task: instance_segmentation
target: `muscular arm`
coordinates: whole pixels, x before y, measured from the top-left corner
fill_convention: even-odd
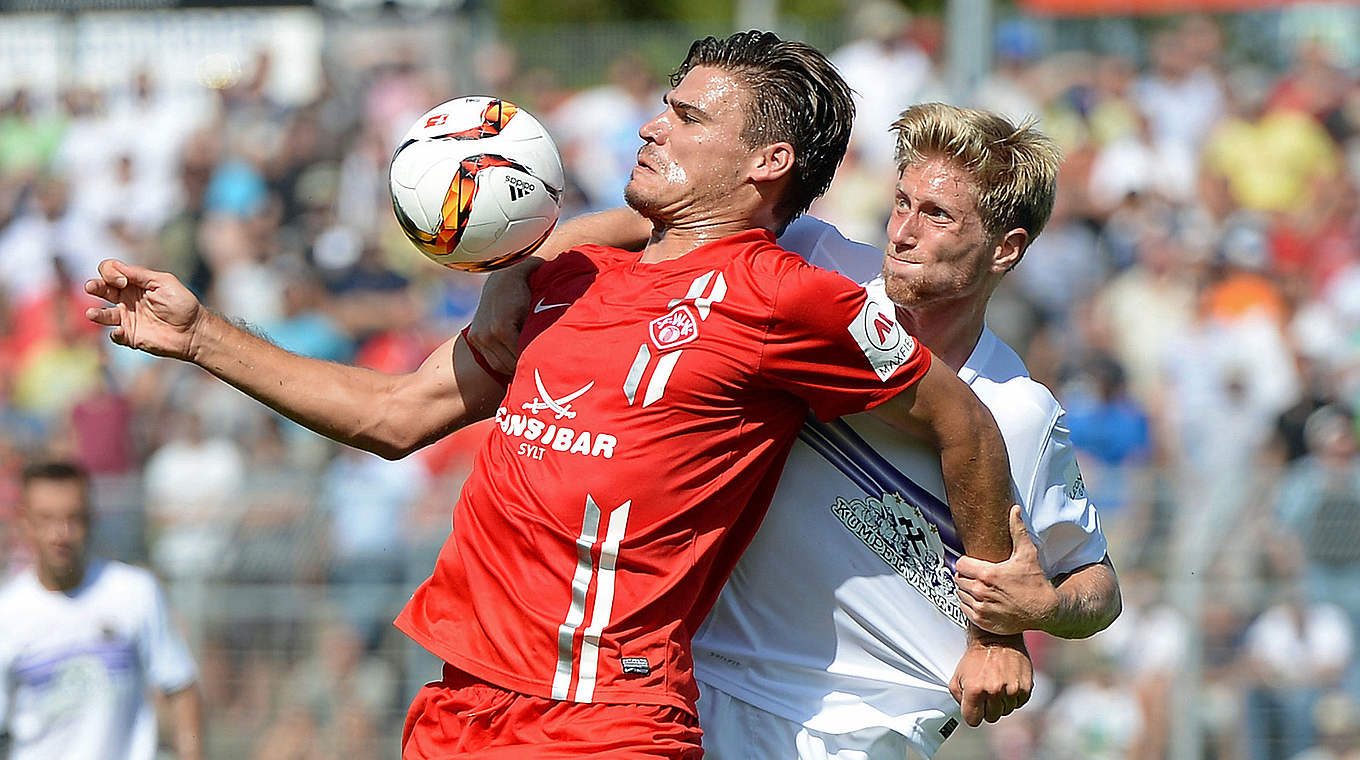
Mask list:
[[[1041,630],[1058,637],[1071,639],[1089,637],[1109,626],[1123,609],[1115,570],[1108,556],[1051,580],[1045,577],[1039,564],[1037,550],[1025,529],[1020,507],[1012,507],[1009,519],[1013,548],[1010,556],[1002,562],[989,562],[973,557],[961,557],[957,567],[956,582],[965,613],[973,623],[987,630],[1005,634],[1033,630]]]
[[[938,448],[951,514],[967,555],[1003,560],[1012,552],[1006,514],[1015,500],[1011,488],[1008,457],[996,423],[989,411],[944,362],[936,360],[919,383],[874,410],[876,415],[893,425],[926,439]],[[998,635],[972,624],[968,631],[968,646],[949,684],[951,693],[960,702],[962,718],[971,726],[1000,719],[1028,701],[1033,682],[1033,667],[1020,634]]]
[[[91,321],[113,327],[112,340],[151,353],[192,362],[298,423],[332,439],[391,458],[398,458],[464,425],[490,415],[505,390],[477,365],[464,341],[457,337],[442,344],[414,373],[395,375],[298,356],[258,337],[202,307],[174,276],[110,260],[100,264],[100,278],[87,282],[86,290],[113,303],[111,307],[86,311]]]
[[[531,274],[546,261],[551,261],[564,251],[581,245],[599,244],[639,251],[646,243],[652,231],[651,223],[630,209],[625,207],[579,216],[559,225],[535,254],[515,266],[490,274],[484,284],[476,312],[469,327],[468,336],[492,368],[505,374],[512,374],[517,360],[519,333],[530,307],[528,280]]]
[[[202,699],[196,683],[185,688],[165,695],[165,704],[171,716],[171,727],[178,760],[203,760],[203,722]]]
[[[957,375],[943,362],[937,359],[918,383],[874,410],[876,416],[933,444],[938,449],[951,513],[966,555],[997,561],[1005,560],[1011,553],[1011,538],[1007,521],[1008,510],[1015,502],[1010,479],[1009,459],[999,431],[990,412]]]
[[[1057,580],[1058,606],[1048,620],[1038,628],[1052,635],[1067,639],[1086,638],[1107,628],[1122,613],[1122,600],[1114,567],[1108,555],[1099,562],[1079,568]]]

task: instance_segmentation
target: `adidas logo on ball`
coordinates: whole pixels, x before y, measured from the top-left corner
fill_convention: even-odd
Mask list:
[[[504,179],[509,187],[509,193],[511,201],[518,201],[531,193],[534,189],[533,185],[519,178],[507,175]]]

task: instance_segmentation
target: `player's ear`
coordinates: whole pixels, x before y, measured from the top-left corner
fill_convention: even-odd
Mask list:
[[[1026,229],[1020,228],[1015,228],[1003,233],[995,248],[993,263],[991,267],[992,273],[1003,274],[1013,268],[1022,258],[1029,243],[1030,237]]]
[[[775,181],[789,174],[794,166],[794,150],[788,142],[779,141],[762,147],[753,152],[751,162],[751,169],[750,178],[757,182],[766,182]]]

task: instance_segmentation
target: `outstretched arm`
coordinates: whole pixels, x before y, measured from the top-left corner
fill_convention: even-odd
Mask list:
[[[416,372],[396,376],[300,356],[285,350],[206,309],[173,275],[106,259],[99,267],[100,277],[86,282],[86,291],[111,303],[109,307],[88,309],[86,318],[112,328],[112,341],[154,354],[191,362],[302,425],[335,440],[390,458],[400,457],[468,423],[491,415],[505,389],[477,364],[462,338],[450,339],[433,352]]]
[[[478,306],[468,330],[468,338],[494,370],[506,374],[512,374],[517,360],[519,335],[526,315],[530,308],[528,278],[541,264],[574,247],[589,244],[599,244],[639,251],[646,243],[652,231],[651,223],[631,209],[624,207],[576,217],[558,226],[540,249],[532,256],[512,267],[489,274],[483,286]]]
[[[877,416],[934,444],[939,453],[952,517],[966,554],[1001,561],[1011,554],[1011,539],[1006,520],[1007,511],[1014,502],[1007,453],[992,415],[967,386],[944,362],[935,361],[920,382],[874,410]],[[998,720],[1027,702],[1033,685],[1033,667],[1020,635],[997,635],[972,624],[969,629],[969,643],[950,683],[950,691],[960,703],[962,716],[970,726]]]
[[[1041,630],[1058,637],[1071,639],[1088,637],[1108,627],[1123,609],[1116,574],[1108,555],[1099,562],[1086,565],[1050,581],[1040,567],[1037,550],[1025,528],[1020,507],[1014,506],[1009,519],[1013,548],[1010,557],[1001,562],[990,562],[972,557],[962,557],[957,564],[956,582],[965,613],[972,622],[984,629],[1001,634],[1018,633],[1027,630]]]

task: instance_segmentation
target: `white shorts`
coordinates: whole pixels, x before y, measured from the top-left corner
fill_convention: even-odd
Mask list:
[[[831,734],[814,731],[796,722],[757,708],[705,683],[700,682],[701,698],[698,703],[706,760],[749,760],[754,757],[763,760],[925,760],[901,734],[884,727],[873,727],[846,734]]]

